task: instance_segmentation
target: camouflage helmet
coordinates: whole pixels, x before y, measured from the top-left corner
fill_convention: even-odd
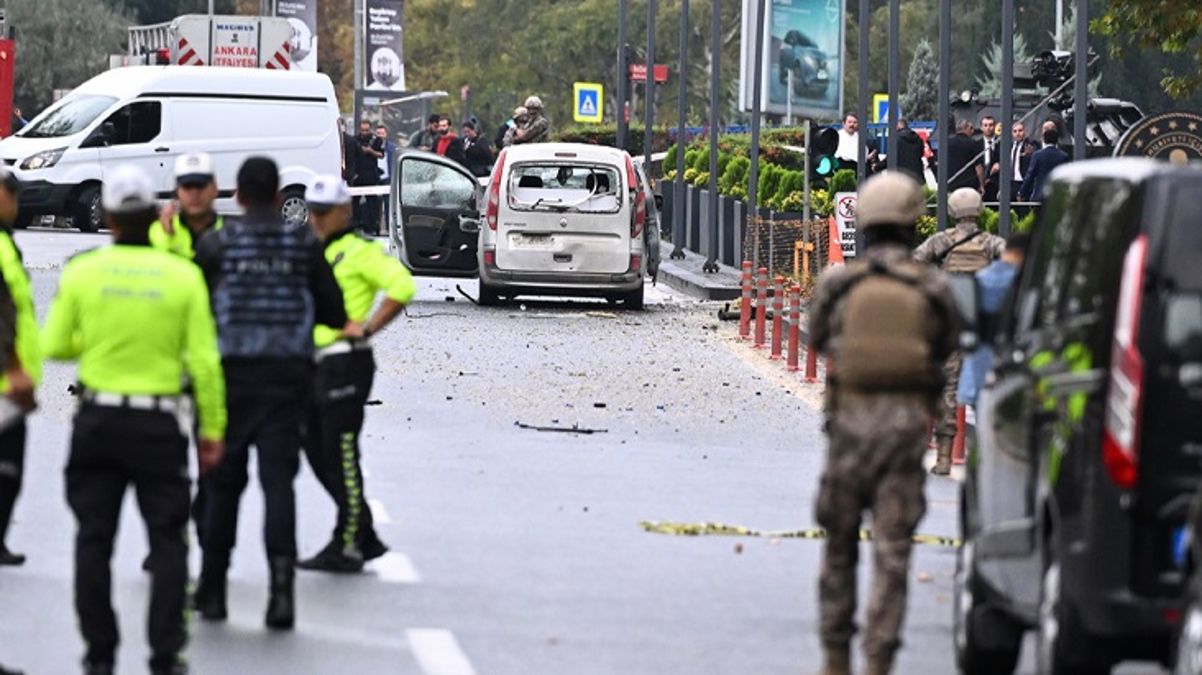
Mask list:
[[[537,96],[531,96],[526,99],[524,103],[524,107],[532,110],[537,109],[541,110],[543,106],[541,99]]]
[[[886,171],[868,179],[859,193],[856,209],[856,222],[859,227],[868,228],[876,226],[913,226],[919,217],[926,213],[924,194],[919,184],[906,174],[895,171]]]
[[[982,197],[978,190],[966,187],[955,190],[948,198],[948,207],[949,215],[956,221],[978,219],[983,209]]]
[[[515,118],[524,117],[528,115],[528,109],[524,106],[518,106],[513,112],[513,117]]]

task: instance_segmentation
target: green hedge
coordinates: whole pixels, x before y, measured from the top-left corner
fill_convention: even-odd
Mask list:
[[[617,132],[615,124],[605,125],[575,125],[556,130],[551,134],[552,140],[559,142],[572,142],[617,147]],[[632,155],[639,156],[644,154],[645,127],[631,125],[628,130],[626,149]],[[653,129],[652,152],[661,152],[667,150],[671,144],[667,127],[655,126]]]

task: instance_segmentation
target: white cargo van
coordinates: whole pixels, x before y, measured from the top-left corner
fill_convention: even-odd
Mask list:
[[[488,305],[519,296],[597,296],[641,310],[643,304],[645,275],[657,265],[658,248],[649,244],[660,235],[649,220],[648,194],[628,153],[614,148],[582,144],[540,143],[506,148],[500,155],[483,196],[473,176],[442,157],[416,152],[401,153],[393,187],[394,241],[404,263],[417,273],[445,276],[464,276],[479,272],[479,304]]]
[[[233,199],[237,170],[246,158],[257,155],[272,158],[280,168],[284,216],[300,223],[307,215],[303,200],[304,186],[317,174],[341,175],[342,137],[337,124],[339,112],[332,83],[322,74],[244,68],[161,66],[118,68],[92,78],[34,118],[21,132],[0,142],[0,160],[13,169],[25,186],[20,198],[20,226],[41,215],[70,216],[81,231],[95,231],[101,225],[100,188],[106,172],[122,164],[135,164],[150,173],[163,199],[168,198],[174,188],[172,172],[176,156],[191,151],[208,151],[215,159],[219,191],[218,212],[234,215],[239,210]]]

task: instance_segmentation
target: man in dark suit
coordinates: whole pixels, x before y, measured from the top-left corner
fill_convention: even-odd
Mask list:
[[[1045,129],[1043,133],[1043,147],[1032,156],[1028,170],[1020,191],[1020,200],[1025,201],[1041,201],[1045,182],[1054,169],[1070,160],[1069,156],[1057,146],[1059,138],[1059,132],[1054,129]]]
[[[897,165],[898,169],[907,173],[922,185],[926,183],[923,161],[924,142],[920,136],[912,129],[904,118],[898,118],[897,123]]]
[[[998,193],[1000,165],[998,154],[1000,144],[997,135],[997,120],[991,116],[985,115],[980,121],[982,140],[980,148],[982,155],[982,165],[984,174],[983,201],[988,202],[997,201]]]
[[[981,143],[973,139],[974,128],[972,122],[966,119],[959,119],[956,125],[956,133],[948,137],[948,147],[946,152],[940,151],[940,161],[948,161],[948,171],[949,183],[947,188],[949,193],[966,186],[984,192],[984,171],[980,156]]]
[[[1025,124],[1021,121],[1017,121],[1012,125],[1013,143],[1011,149],[1011,165],[1013,172],[1011,199],[1017,202],[1022,183],[1028,172],[1031,159],[1037,148],[1034,142],[1027,138],[1025,132]]]

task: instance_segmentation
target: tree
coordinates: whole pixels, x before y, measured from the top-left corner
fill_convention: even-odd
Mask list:
[[[976,78],[978,92],[982,98],[995,98],[1000,97],[1002,92],[1001,79],[1003,61],[1002,47],[996,38],[986,53],[980,57],[984,68],[984,73]],[[1032,57],[1024,37],[1019,33],[1015,33],[1013,59],[1015,63],[1030,61]]]
[[[133,20],[105,4],[72,0],[9,0],[9,22],[15,29],[16,48],[15,101],[29,116],[51,104],[54,90],[73,88],[107,68],[109,55],[123,53],[126,30]]]
[[[1184,97],[1202,88],[1202,10],[1196,2],[1167,3],[1162,0],[1110,0],[1103,15],[1092,23],[1092,29],[1112,39],[1110,52],[1117,58],[1129,47],[1172,54],[1188,54],[1192,56],[1192,67],[1162,70],[1161,87],[1174,98]]]
[[[917,44],[908,72],[905,91],[900,100],[902,114],[911,119],[920,120],[937,120],[938,110],[938,67],[930,41],[924,38]]]

